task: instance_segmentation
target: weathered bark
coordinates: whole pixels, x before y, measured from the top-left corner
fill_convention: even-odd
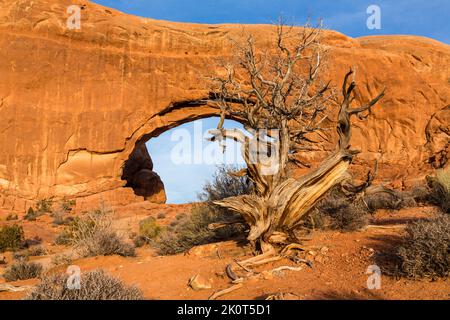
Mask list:
[[[301,223],[303,218],[323,195],[334,186],[345,181],[348,189],[366,188],[373,178],[369,174],[368,183],[358,186],[354,186],[349,182],[350,178],[347,170],[354,156],[357,152],[350,149],[351,127],[351,116],[370,110],[384,95],[384,91],[366,105],[356,108],[351,108],[350,105],[353,100],[352,93],[355,87],[355,82],[347,83],[350,76],[353,72],[349,71],[345,77],[342,90],[343,97],[338,118],[337,130],[339,137],[335,151],[316,168],[298,179],[288,178],[284,175],[284,166],[288,161],[281,156],[279,160],[282,165],[277,173],[273,175],[262,175],[262,168],[264,164],[251,162],[249,158],[249,139],[242,134],[237,135],[235,131],[217,130],[216,134],[221,134],[225,137],[231,137],[243,143],[244,159],[248,165],[246,173],[255,184],[255,194],[229,198],[213,202],[217,205],[224,207],[241,214],[250,228],[248,240],[260,243],[262,250],[265,244],[279,244],[292,242],[292,231]],[[284,145],[290,142],[288,138],[280,136],[281,144],[278,151],[286,158],[288,151]],[[282,129],[280,135],[287,135],[287,131]]]

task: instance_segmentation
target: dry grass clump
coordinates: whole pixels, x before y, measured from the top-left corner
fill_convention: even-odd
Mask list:
[[[67,254],[59,254],[52,257],[51,262],[54,266],[60,266],[62,265],[67,266],[71,264],[73,259],[72,260],[72,256]]]
[[[28,300],[144,300],[142,293],[137,287],[125,285],[122,281],[105,273],[102,269],[83,273],[81,276],[80,289],[69,289],[67,285],[68,281],[69,275],[65,274],[60,274],[48,276],[42,279],[41,283],[25,298]]]
[[[399,266],[399,271],[401,275],[414,278],[421,277],[448,277],[450,274],[450,216],[446,215],[442,215],[432,220],[421,221],[409,224],[406,229],[407,235],[404,244],[397,249],[397,255],[400,261]]]
[[[39,246],[34,246],[30,247],[27,251],[27,255],[32,257],[37,256],[44,256],[48,254],[48,250],[43,246],[41,245],[37,245]]]
[[[10,226],[5,226],[0,228],[0,252],[4,252],[10,250],[15,250],[21,247],[24,240],[24,233],[22,227],[17,225]]]
[[[15,262],[5,270],[3,276],[7,282],[30,279],[38,277],[42,272],[42,265],[37,263],[26,261],[22,259]]]
[[[85,214],[82,218],[76,217],[64,230],[57,238],[55,242],[58,244],[72,245],[79,249],[83,257],[103,255],[108,255],[135,256],[135,247],[131,244],[125,242],[114,229],[112,225],[112,221],[109,210],[101,209]]]

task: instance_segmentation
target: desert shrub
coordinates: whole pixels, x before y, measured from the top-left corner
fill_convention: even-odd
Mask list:
[[[48,254],[48,252],[46,248],[40,245],[38,246],[33,246],[29,248],[26,252],[28,256],[43,256]]]
[[[55,225],[68,225],[73,222],[74,218],[73,216],[69,216],[67,211],[65,211],[61,209],[62,210],[56,210],[50,214],[53,219],[52,223]]]
[[[327,229],[346,231],[353,231],[361,229],[368,224],[368,219],[369,213],[365,204],[361,201],[354,202],[347,198],[336,188],[334,188],[327,193],[324,198],[320,200],[310,214],[309,219],[305,219],[305,225],[310,228]]]
[[[73,245],[79,249],[84,257],[102,255],[108,255],[135,256],[134,246],[125,242],[117,233],[113,228],[109,210],[102,209],[88,213],[84,216],[75,218],[58,236],[55,241],[56,244]]]
[[[26,261],[22,259],[17,261],[5,270],[3,276],[7,282],[11,281],[24,280],[38,277],[42,272],[42,265],[37,263],[29,262]]]
[[[240,168],[233,166],[220,166],[217,170],[213,177],[212,181],[205,184],[202,193],[199,194],[199,200],[207,203],[193,206],[189,215],[183,214],[178,214],[175,219],[152,243],[158,250],[160,254],[166,255],[175,254],[186,251],[195,246],[224,240],[244,233],[245,228],[243,219],[240,215],[229,211],[225,209],[212,204],[212,201],[219,200],[230,197],[249,194],[253,188],[251,183],[244,177],[238,177],[227,174],[230,172],[237,172]],[[230,223],[238,221],[243,224],[230,224],[218,229],[211,230],[208,226],[214,223]]]
[[[206,183],[203,187],[203,191],[199,195],[199,199],[202,201],[212,201],[224,199],[230,197],[242,195],[250,193],[253,187],[251,182],[247,181],[247,177],[239,177],[233,176],[228,174],[228,172],[237,172],[240,168],[236,166],[219,166],[216,171],[211,182]]]
[[[65,274],[60,274],[48,276],[42,279],[41,283],[25,298],[28,300],[143,300],[142,292],[136,287],[132,286],[126,286],[123,282],[118,279],[106,274],[103,270],[95,270],[81,274],[80,290],[71,290],[67,287],[67,283],[69,275]]]
[[[367,195],[364,197],[364,201],[367,206],[368,210],[373,213],[377,210],[382,209],[395,210],[399,210],[406,207],[415,207],[416,203],[413,198],[406,193],[404,193],[397,191],[389,190],[389,192],[379,192],[372,194]]]
[[[91,238],[87,238],[83,239],[83,243],[80,244],[84,250],[84,256],[95,256],[102,255],[106,256],[111,255],[118,255],[126,257],[131,257],[136,256],[135,248],[132,244],[124,242],[124,241],[116,232],[109,230],[104,230],[99,232],[98,232]]]
[[[52,198],[47,198],[49,199],[43,199],[39,200],[36,204],[36,211],[40,214],[48,213],[52,212],[53,200]]]
[[[72,256],[67,254],[60,254],[52,257],[51,262],[54,266],[66,265],[70,265],[72,262]]]
[[[153,239],[157,237],[161,232],[162,230],[161,226],[157,223],[155,218],[151,217],[148,217],[140,222],[139,225],[139,231],[138,238],[142,241],[146,243],[148,243]],[[134,242],[139,244],[139,240],[134,240],[136,241]]]
[[[223,212],[213,207],[204,204],[200,204],[192,207],[191,214],[183,217],[183,219],[178,220],[178,223],[170,228],[168,228],[157,237],[156,240],[152,241],[152,245],[157,248],[159,253],[163,255],[168,255],[175,254],[186,251],[195,246],[214,242],[234,237],[243,233],[244,229],[242,225],[231,225],[211,231],[208,227],[211,223],[223,222],[227,220],[227,217],[224,217]]]
[[[16,214],[11,213],[6,217],[6,221],[18,220],[18,215]]]
[[[166,218],[166,214],[164,213],[160,213],[157,215],[157,219],[162,219]]]
[[[73,207],[76,203],[76,201],[74,200],[69,200],[65,198],[64,197],[61,203],[61,207],[62,211],[67,212],[71,212]]]
[[[22,244],[24,240],[24,234],[23,229],[21,226],[15,225],[11,225],[13,226],[5,226],[1,228],[0,229],[0,252],[3,252],[9,250],[15,250],[19,248]]]
[[[434,204],[439,206],[444,213],[450,213],[450,166],[447,170],[442,169],[438,170],[437,169],[435,177],[430,177],[428,180],[428,185],[430,189],[429,197],[429,201]]]
[[[36,236],[32,238],[28,238],[23,241],[22,246],[24,248],[28,248],[32,246],[40,245],[42,242],[42,238],[38,236]]]
[[[446,215],[442,215],[437,218],[430,220],[416,222],[408,225],[406,229],[407,235],[405,239],[405,243],[397,249],[397,255],[399,259],[399,273],[408,277],[446,277],[450,275],[450,216]]]
[[[22,260],[26,260],[26,262],[29,258],[28,254],[27,254],[26,250],[22,250],[20,251],[15,251],[12,256],[14,260],[18,260],[18,261]]]
[[[26,213],[23,218],[26,220],[31,221],[35,221],[37,217],[38,217],[45,214],[46,213],[52,213],[53,199],[51,198],[47,199],[42,199],[37,202],[35,206],[35,208],[31,207],[29,207]]]
[[[68,229],[64,229],[63,231],[59,233],[55,239],[55,244],[60,245],[70,245],[73,243],[73,239],[71,233]]]
[[[41,215],[38,211],[36,211],[31,207],[30,206],[23,218],[25,220],[31,221],[35,221],[37,217]]]

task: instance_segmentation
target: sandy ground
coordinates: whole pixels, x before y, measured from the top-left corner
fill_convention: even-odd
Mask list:
[[[295,294],[301,299],[450,299],[450,279],[437,279],[411,280],[389,276],[386,272],[385,262],[389,260],[389,255],[400,242],[405,223],[433,216],[436,211],[430,207],[404,209],[394,212],[380,211],[372,218],[371,225],[383,226],[356,232],[342,233],[331,231],[315,231],[311,240],[304,243],[307,250],[304,257],[314,262],[312,268],[304,264],[296,265],[288,260],[283,260],[255,268],[254,271],[262,272],[260,277],[245,282],[243,287],[218,299],[264,299],[269,295],[281,292]],[[240,260],[251,257],[251,250],[242,239],[202,246],[191,249],[188,253],[171,256],[158,256],[152,248],[147,246],[137,249],[137,257],[127,258],[117,256],[86,258],[73,261],[72,264],[80,266],[83,272],[99,268],[122,279],[125,283],[137,285],[143,292],[147,299],[206,299],[216,291],[232,286],[224,271],[224,267],[235,259]],[[53,267],[51,263],[52,256],[69,251],[66,247],[51,245],[60,228],[52,226],[50,217],[45,216],[39,218],[37,222],[23,222],[26,238],[39,236],[50,251],[49,255],[32,259],[43,264],[49,272],[65,271],[65,267]],[[163,211],[168,213],[162,221],[167,224],[178,213],[187,211],[187,206],[168,206],[160,205],[146,211],[141,215],[134,214],[132,210],[118,214],[116,223],[120,228],[132,230],[137,221],[148,215],[156,215]],[[372,290],[367,289],[367,268],[372,265],[378,265],[382,268],[381,288]],[[198,273],[212,283],[212,289],[194,291],[187,284],[189,279]],[[286,265],[295,267],[302,266],[300,271],[282,271],[271,275],[265,271]],[[0,299],[22,299],[27,292],[6,293],[1,291]],[[13,285],[33,285],[37,283],[37,278],[13,283]],[[6,261],[12,261],[11,253],[5,253]],[[0,266],[0,275],[6,267]]]

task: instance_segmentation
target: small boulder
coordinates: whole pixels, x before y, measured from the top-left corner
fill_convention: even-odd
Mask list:
[[[189,279],[188,286],[190,286],[193,290],[197,291],[201,290],[210,289],[212,288],[212,286],[209,280],[205,278],[198,274]]]

